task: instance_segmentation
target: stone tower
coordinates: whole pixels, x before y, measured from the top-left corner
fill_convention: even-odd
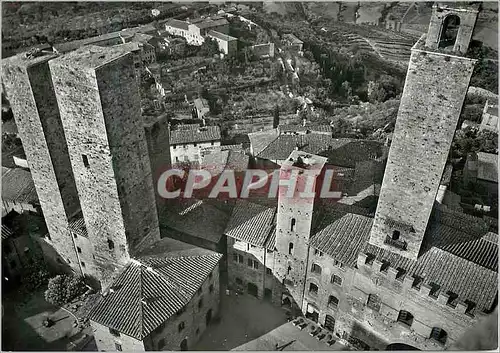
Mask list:
[[[413,260],[418,257],[420,249],[439,186],[474,67],[475,60],[460,56],[467,51],[478,10],[477,6],[470,8],[455,7],[451,3],[443,5],[435,5],[427,36],[420,39],[412,49],[404,90],[402,96],[377,208],[369,242],[372,244]]]
[[[71,166],[65,136],[55,95],[48,62],[55,55],[39,53],[24,53],[2,60],[3,72],[3,82],[11,105],[35,186],[48,229],[48,237],[42,241],[42,245],[48,260],[54,260],[52,265],[62,271],[69,268],[82,275],[79,258],[70,229],[71,218],[80,210],[80,204]]]
[[[285,295],[291,297],[293,305],[297,308],[302,308],[306,271],[308,259],[309,241],[311,231],[313,211],[315,203],[314,195],[309,196],[301,193],[310,190],[318,192],[318,183],[313,187],[307,180],[315,180],[306,173],[321,173],[326,162],[327,158],[309,154],[295,149],[286,161],[282,164],[280,172],[280,181],[296,179],[296,184],[283,185],[279,186],[276,234],[276,250],[274,270],[274,276],[283,283],[283,291]],[[288,194],[289,190],[293,190],[293,194]]]
[[[93,46],[86,46],[49,62],[69,153],[89,237],[95,252],[95,260],[101,271],[100,278],[103,286],[113,278],[107,277],[131,258],[140,249],[151,244],[160,238],[154,191],[141,111],[139,89],[136,81],[132,54],[117,47],[104,48]]]

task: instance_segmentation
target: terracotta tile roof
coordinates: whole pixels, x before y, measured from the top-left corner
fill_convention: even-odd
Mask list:
[[[38,198],[33,180],[29,171],[19,168],[12,168],[2,167],[2,199],[4,200],[21,203],[32,204],[38,204]]]
[[[276,140],[279,135],[279,131],[276,129],[271,129],[273,130],[268,130],[250,133],[248,135],[250,141],[251,147],[252,145],[254,155],[258,155],[275,140]]]
[[[203,29],[207,28],[216,27],[229,24],[227,23],[229,22],[225,19],[223,18],[219,18],[214,20],[210,19],[206,19],[202,21],[195,23],[195,24],[198,28]]]
[[[477,152],[478,162],[478,171],[477,178],[479,179],[486,180],[492,182],[498,183],[498,155],[496,154],[487,153],[481,152]]]
[[[351,167],[355,168],[356,163],[366,161],[373,159],[377,159],[383,156],[385,146],[381,142],[369,140],[351,140],[339,146],[335,146],[328,150],[324,150],[318,155],[328,157],[327,163],[338,166]]]
[[[159,213],[160,223],[162,227],[168,227],[191,236],[204,239],[214,243],[218,243],[223,235],[229,217],[222,211],[204,200],[188,199],[176,199],[169,201],[166,205]]]
[[[330,125],[313,125],[309,124],[305,126],[298,124],[289,124],[287,125],[279,125],[278,128],[281,133],[287,133],[296,132],[305,133],[308,131],[312,132],[321,133],[332,134],[332,129]]]
[[[346,265],[351,266],[355,266],[359,252],[363,249],[364,245],[368,239],[373,221],[370,217],[349,213],[341,216],[339,211],[339,218],[332,223],[321,229],[311,237],[310,245],[314,248],[319,250]]]
[[[170,19],[164,23],[166,24],[164,25],[168,26],[184,30],[188,30],[189,26],[189,23],[184,21],[182,21],[175,19]]]
[[[221,254],[213,253],[209,255],[192,256],[180,257],[156,257],[131,261],[92,309],[88,315],[89,319],[137,339],[142,340],[154,330],[182,308],[188,304],[198,289],[209,275],[216,267],[222,256]]]
[[[424,278],[424,282],[428,283],[432,282],[437,284],[441,287],[441,291],[450,291],[457,294],[461,300],[469,300],[475,303],[479,309],[489,309],[493,303],[498,289],[498,276],[496,272],[442,249],[434,247],[425,252],[419,257],[417,261],[413,261],[369,244],[364,248],[364,252],[375,255],[377,259],[387,261],[391,267],[404,269],[407,273],[406,275],[412,275]]]
[[[170,144],[187,144],[201,142],[216,141],[220,141],[221,137],[220,128],[216,126],[198,127],[195,129],[186,130],[182,129],[178,129],[171,131],[170,136]]]
[[[335,139],[328,135],[313,133],[302,135],[280,135],[265,148],[261,152],[257,154],[258,157],[273,160],[284,160],[288,158],[292,151],[298,147],[301,151],[314,154],[320,154],[320,152],[327,151],[329,148],[336,149],[350,142],[350,139]]]
[[[244,200],[238,200],[235,205],[230,219],[225,231],[224,234],[235,239],[249,243],[256,246],[263,247],[267,245],[274,247],[274,244],[268,240],[272,235],[274,228],[276,212],[276,207],[268,207]]]
[[[214,37],[227,42],[237,40],[237,38],[221,33],[217,31],[211,30],[208,32],[208,36]]]
[[[6,240],[7,239],[11,236],[13,235],[13,233],[11,229],[4,224],[2,224],[1,227],[1,236],[2,240]]]
[[[488,309],[494,301],[497,291],[498,247],[494,241],[499,237],[487,231],[488,227],[481,219],[457,212],[440,206],[435,209],[418,258],[415,262],[401,256],[379,248],[367,243],[362,252],[375,255],[377,259],[387,261],[391,267],[404,269],[408,274],[423,277],[426,283],[433,282],[441,286],[441,290],[450,291],[459,295],[462,300],[470,300],[476,304],[479,309]]]
[[[85,223],[83,216],[79,216],[74,219],[70,221],[69,225],[70,231],[79,236],[88,237],[88,235]]]

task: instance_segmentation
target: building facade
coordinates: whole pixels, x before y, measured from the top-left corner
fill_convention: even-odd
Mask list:
[[[412,50],[408,73],[376,210],[372,211],[361,203],[344,204],[342,199],[333,205],[317,199],[308,204],[303,198],[293,203],[280,191],[276,207],[263,207],[255,212],[250,205],[234,209],[226,233],[228,237],[228,272],[229,284],[259,298],[270,297],[273,302],[303,315],[359,349],[384,349],[391,343],[402,343],[424,350],[440,350],[452,346],[462,334],[495,308],[498,292],[498,238],[483,219],[470,216],[435,203],[455,130],[474,66],[474,61],[461,56],[469,42],[471,33],[469,25],[477,15],[477,8],[454,7],[450,5],[435,5],[427,38],[422,38]],[[309,154],[298,161],[298,151],[293,151],[280,168],[296,164],[304,166],[317,159],[323,167],[320,157]],[[452,23],[463,23],[465,28],[456,30]],[[448,16],[459,16],[461,21],[451,22]],[[465,247],[456,248],[457,240]],[[270,294],[269,282],[275,284]],[[448,23],[453,31],[445,31]],[[450,39],[453,34],[457,35],[454,41]]]
[[[178,125],[170,130],[170,152],[172,163],[177,164],[183,162],[201,162],[201,150],[208,147],[215,146],[220,146],[221,137],[219,126],[208,126],[204,127],[194,124],[190,125]]]

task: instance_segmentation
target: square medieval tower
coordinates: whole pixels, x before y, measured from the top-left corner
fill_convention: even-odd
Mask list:
[[[469,45],[479,9],[477,5],[447,3],[434,5],[433,12],[427,35],[423,37],[413,46],[394,133],[376,212],[374,223],[370,236],[369,243],[413,260],[417,259],[425,233],[462,108],[474,68],[475,60],[464,57]]]
[[[151,244],[160,238],[153,183],[140,107],[140,96],[135,74],[132,54],[120,48],[104,48],[93,46],[87,46],[50,61],[50,68],[77,188],[88,233],[95,250],[95,263],[101,270],[102,285],[108,282],[107,276],[124,264],[140,249]]]

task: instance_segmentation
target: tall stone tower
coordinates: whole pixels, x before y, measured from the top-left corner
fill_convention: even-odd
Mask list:
[[[51,78],[48,62],[55,55],[40,53],[24,53],[2,60],[3,72],[3,82],[11,105],[41,206],[47,226],[49,236],[44,243],[44,251],[48,249],[55,256],[46,258],[56,260],[52,263],[61,270],[72,268],[76,273],[83,274],[73,237],[70,232],[70,220],[80,209],[80,204],[71,166],[64,132]]]
[[[140,108],[140,97],[135,74],[132,54],[116,47],[105,48],[93,46],[86,46],[49,62],[73,170],[89,237],[94,247],[96,264],[101,270],[101,282],[104,286],[111,278],[107,277],[116,269],[125,264],[140,248],[150,245],[160,238],[152,177]]]
[[[417,259],[419,252],[457,125],[474,67],[475,61],[461,55],[467,51],[478,12],[478,5],[468,8],[448,2],[448,4],[434,6],[427,37],[422,37],[412,49],[404,90],[402,96],[395,128],[370,239],[370,243],[410,259]]]
[[[309,177],[307,173],[320,173],[325,165],[327,158],[309,154],[295,149],[286,161],[282,164],[280,172],[280,180],[296,179],[296,185],[280,186],[278,190],[278,203],[276,237],[276,249],[274,271],[274,276],[283,283],[282,291],[293,299],[292,305],[297,309],[302,307],[309,246],[315,197],[302,194],[310,189],[317,193],[319,182],[314,185],[308,184]],[[293,194],[288,194],[289,190],[293,190]]]

